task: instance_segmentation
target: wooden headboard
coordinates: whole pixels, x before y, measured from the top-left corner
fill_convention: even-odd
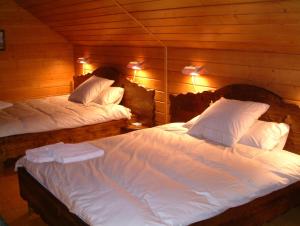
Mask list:
[[[110,79],[115,81],[113,86],[123,87],[125,90],[123,98],[121,104],[131,109],[131,112],[134,114],[138,121],[143,123],[143,125],[152,126],[154,125],[155,109],[155,104],[154,99],[155,91],[153,90],[147,89],[135,83],[133,83],[126,79],[126,76],[122,75],[118,69],[111,67],[100,67],[93,72],[89,74],[82,76],[73,76],[74,84],[74,89],[93,75]]]
[[[220,98],[223,97],[230,99],[235,99],[245,101],[252,101],[266,103],[270,105],[269,109],[260,119],[265,121],[284,122],[291,126],[290,133],[286,144],[285,149],[295,153],[300,154],[300,108],[296,105],[284,102],[282,98],[274,93],[263,88],[244,84],[234,84],[219,89],[213,92],[209,91],[195,94],[191,93],[175,95],[170,95],[170,112],[171,122],[186,121],[201,113],[209,106],[211,102],[214,102]]]

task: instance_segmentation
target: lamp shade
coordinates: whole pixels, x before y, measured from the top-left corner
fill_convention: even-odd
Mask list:
[[[78,59],[77,57],[77,63],[84,64],[88,63],[87,62],[87,59],[83,57],[79,57]]]
[[[199,75],[199,74],[201,70],[202,68],[203,70],[203,66],[195,66],[191,65],[189,66],[185,66],[182,71],[183,74],[188,75],[195,76]]]
[[[129,68],[135,70],[142,70],[143,68],[143,63],[145,62],[137,61],[132,61],[128,63],[127,68]]]

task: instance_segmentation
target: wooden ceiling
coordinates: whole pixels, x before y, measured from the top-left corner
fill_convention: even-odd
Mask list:
[[[15,0],[22,6],[56,31],[66,37],[71,43],[80,45],[123,46],[161,46],[144,29],[122,10],[122,7],[132,15],[168,47],[189,47],[198,48],[243,50],[300,53],[300,0],[294,0],[116,0],[91,0]],[[120,9],[117,3],[121,5]]]

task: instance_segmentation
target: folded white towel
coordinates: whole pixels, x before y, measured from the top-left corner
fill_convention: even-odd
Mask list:
[[[0,110],[13,106],[13,104],[8,102],[0,101]]]
[[[54,151],[55,161],[59,162],[60,163],[68,163],[82,161],[102,156],[105,152],[103,150],[98,148],[95,146],[88,143],[81,143],[77,144],[65,144],[59,148],[55,150]]]
[[[82,161],[102,156],[105,152],[103,150],[98,148],[95,146],[88,143],[70,144],[65,144],[61,142],[55,144],[43,146],[38,148],[32,149],[26,151],[26,157],[28,161],[39,163],[56,161],[60,163],[68,163]]]
[[[60,143],[52,144],[48,145],[39,147],[38,148],[30,149],[26,151],[26,159],[32,162],[41,163],[47,162],[51,162],[55,160],[53,150],[55,150],[65,144],[62,142],[58,142]]]

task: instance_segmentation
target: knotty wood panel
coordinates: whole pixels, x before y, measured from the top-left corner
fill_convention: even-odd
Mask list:
[[[293,54],[265,53],[234,51],[208,50],[203,49],[199,50],[195,49],[169,48],[169,62],[168,60],[169,77],[168,84],[170,93],[197,92],[208,90],[217,89],[229,84],[238,83],[245,83],[263,87],[276,93],[287,100],[296,102],[300,101],[300,66],[297,62],[300,60],[299,55]],[[191,76],[182,75],[181,71],[184,66],[190,64],[201,65],[205,67],[205,73],[196,78],[196,86],[193,88]]]
[[[118,2],[168,47],[181,47],[230,50],[256,51],[300,54],[299,32],[300,10],[300,1],[296,0],[220,0],[216,1],[206,0],[146,0],[119,0]],[[16,0],[23,6],[54,29],[63,35],[74,44],[87,45],[129,46],[161,46],[129,17],[111,0],[92,0],[42,1],[38,3],[32,1]]]
[[[216,89],[228,84],[237,83],[246,83],[264,87],[276,93],[290,101],[296,102],[300,100],[299,68],[300,44],[300,0],[194,0],[120,0],[117,1],[168,47],[168,93],[178,93],[192,91],[197,92]],[[65,37],[73,44],[81,47],[75,47],[76,52],[75,57],[82,56],[88,56],[90,60],[90,66],[95,67],[105,63],[119,65],[124,69],[128,61],[135,59],[145,59],[146,65],[146,70],[138,74],[136,81],[156,90],[156,121],[163,122],[164,111],[163,50],[157,42],[119,8],[115,5],[113,0],[102,1],[98,0],[62,0],[54,1],[16,0],[22,5],[47,24]],[[181,74],[181,69],[188,64],[205,65],[206,73],[198,78],[194,88],[190,77]],[[133,48],[127,47],[113,47],[116,46],[133,46]],[[155,46],[161,48],[148,48]]]
[[[126,67],[129,61],[140,60],[145,62],[143,71],[139,71],[136,73],[135,82],[147,88],[154,89],[156,90],[155,96],[156,114],[155,121],[156,119],[156,124],[160,124],[164,123],[164,117],[165,111],[164,104],[164,82],[163,77],[164,69],[163,58],[164,56],[162,48],[151,48],[117,47],[108,47],[86,46],[75,46],[74,53],[75,59],[79,57],[84,57],[88,59],[88,65],[84,66],[89,68],[89,71],[92,71],[96,68],[102,65],[111,65],[116,67],[120,69],[125,75],[132,76],[134,72],[130,69],[127,69]],[[80,64],[76,64],[75,69],[77,75],[82,74],[82,68]]]
[[[73,51],[72,47],[66,40],[42,23],[21,7],[11,0],[0,0],[0,28],[5,30],[6,40],[6,51],[0,51],[0,99],[5,100],[17,100],[31,98],[64,94],[69,93],[71,89],[72,75],[74,74],[73,63]]]

